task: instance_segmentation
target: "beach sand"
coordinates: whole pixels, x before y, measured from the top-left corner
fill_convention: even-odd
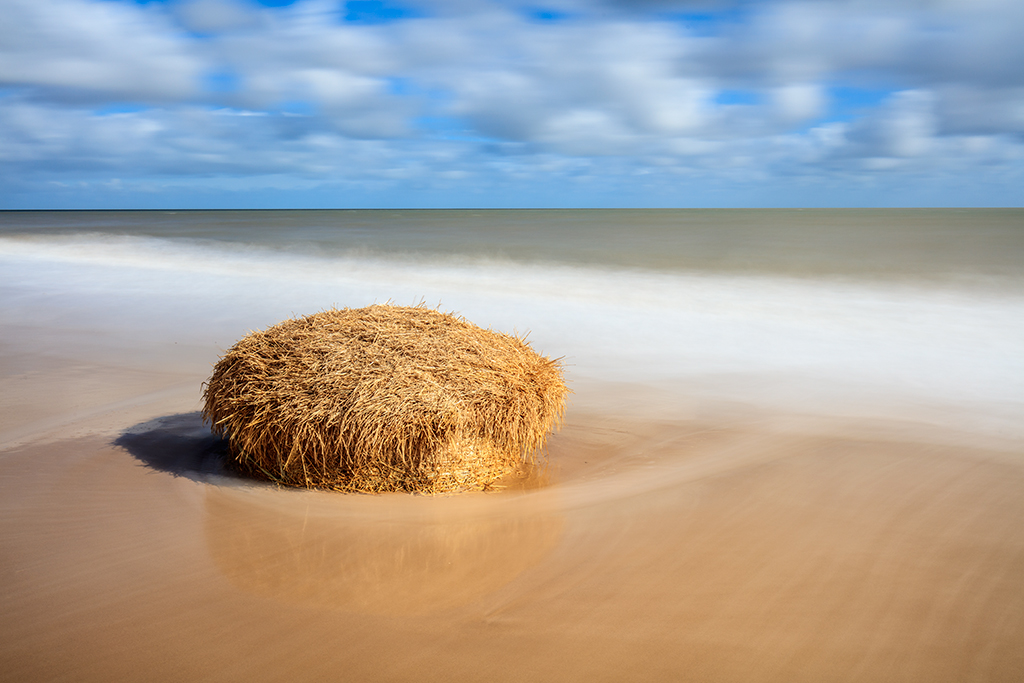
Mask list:
[[[1024,681],[1024,449],[1017,440],[972,435],[933,424],[815,418],[735,403],[693,400],[670,404],[646,386],[579,384],[563,430],[550,441],[547,478],[505,491],[447,497],[345,495],[280,489],[241,481],[221,472],[217,447],[197,416],[200,388],[212,361],[208,351],[186,350],[162,363],[69,342],[33,350],[39,330],[5,334],[0,425],[0,681],[526,680],[535,681]]]

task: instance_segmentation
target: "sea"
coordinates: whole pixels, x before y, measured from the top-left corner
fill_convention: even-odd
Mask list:
[[[808,412],[942,420],[953,410],[964,427],[1021,433],[1024,402],[1024,209],[716,209],[710,210],[394,210],[224,211],[40,211],[0,213],[0,317],[6,330],[34,330],[30,335],[7,334],[3,343],[60,354],[70,338],[79,352],[139,359],[139,365],[210,362],[248,331],[331,307],[360,307],[375,303],[421,304],[454,312],[481,326],[525,336],[542,354],[562,359],[578,406],[600,398],[585,387],[613,383],[649,388],[649,402],[632,390],[622,410],[675,411],[680,396],[691,405],[714,400]]]

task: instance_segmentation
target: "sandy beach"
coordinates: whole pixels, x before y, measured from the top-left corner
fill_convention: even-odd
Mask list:
[[[642,244],[679,234],[765,271],[665,269],[435,256],[395,257],[348,250],[348,238],[378,232],[398,244],[406,229],[384,214],[366,214],[351,234],[343,229],[347,214],[262,215],[185,216],[117,215],[121,227],[101,235],[75,226],[107,216],[31,214],[72,231],[49,236],[14,224],[0,240],[0,676],[3,681],[664,681],[752,682],[769,681],[1018,681],[1024,679],[1024,438],[1020,421],[1024,295],[1003,266],[1016,258],[1013,213],[981,248],[969,278],[941,270],[880,277],[869,260],[825,241],[801,257],[820,271],[852,272],[857,278],[791,272],[707,228],[657,227]],[[297,313],[392,299],[404,304],[429,294],[476,323],[500,330],[529,329],[536,350],[563,358],[572,394],[563,429],[548,441],[547,468],[505,490],[452,496],[354,495],[278,488],[241,479],[224,469],[222,448],[198,417],[202,387],[219,355],[242,335]],[[929,234],[916,213],[903,233],[898,214],[844,214],[833,236],[847,240],[846,221],[865,220],[878,235],[942,246],[944,257],[919,263],[951,263],[981,228],[957,233],[958,215],[935,214],[950,226]],[[456,248],[463,234],[478,236],[474,215],[444,214],[445,232],[427,234],[410,211],[408,234]],[[530,215],[541,220],[618,221],[619,213]],[[494,251],[514,231],[496,213]],[[320,251],[307,249],[306,235],[336,240]],[[770,214],[791,242],[787,214]]]
[[[218,452],[196,413],[202,370],[149,374],[87,358],[65,364],[16,362],[29,370],[3,378],[5,448],[0,458],[2,570],[0,677],[8,681],[393,680],[1016,681],[1024,675],[1024,454],[1012,439],[967,447],[963,434],[892,422],[838,424],[722,405],[679,419],[644,420],[609,412],[623,387],[589,386],[550,445],[548,478],[520,490],[447,497],[346,495],[276,489],[219,474]]]

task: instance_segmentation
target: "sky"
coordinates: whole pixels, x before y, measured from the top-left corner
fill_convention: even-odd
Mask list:
[[[0,0],[0,208],[253,208],[1023,206],[1024,202],[1024,3],[1019,0],[55,0]]]

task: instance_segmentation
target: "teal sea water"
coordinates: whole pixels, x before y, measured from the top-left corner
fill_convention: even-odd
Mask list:
[[[581,405],[590,399],[585,387],[596,382],[624,383],[678,396],[715,397],[807,411],[884,415],[936,406],[954,407],[967,423],[1012,432],[1024,403],[1024,210],[793,210],[644,210],[45,212],[0,212],[0,308],[7,346],[60,354],[72,338],[76,348],[136,361],[140,368],[213,359],[241,335],[293,315],[387,301],[407,305],[421,302],[456,312],[482,326],[528,334],[535,349],[563,359]]]

